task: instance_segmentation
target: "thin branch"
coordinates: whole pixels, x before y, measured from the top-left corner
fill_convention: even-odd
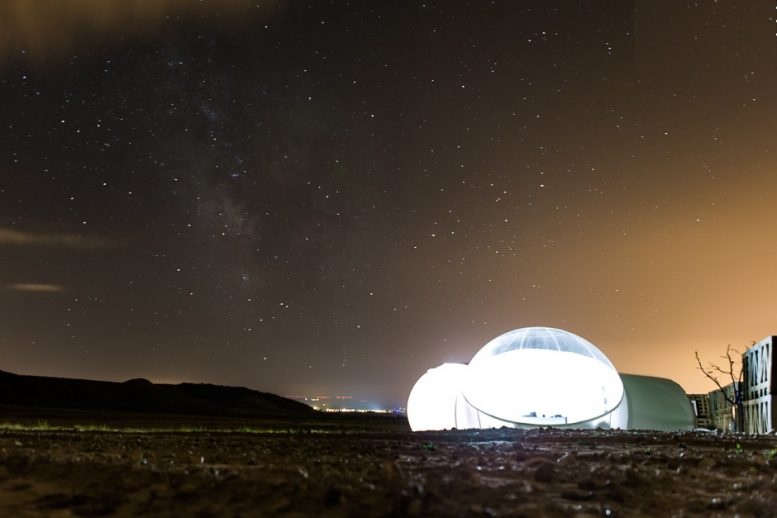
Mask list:
[[[729,373],[729,371],[725,371],[716,365],[713,365],[711,364],[709,373],[710,372],[712,372],[716,371],[724,375],[728,375]]]
[[[711,373],[715,372],[711,369],[705,369],[700,358],[698,351],[695,351],[695,357],[697,361],[699,368],[705,376],[713,382],[718,388],[722,390],[723,388],[717,378]],[[714,367],[716,366],[711,366]]]
[[[725,400],[732,405],[737,405],[738,395],[739,390],[735,382],[733,386],[734,394],[733,398],[729,396],[718,379],[713,373],[717,371],[723,375],[730,375],[733,381],[734,377],[733,371],[734,369],[733,361],[730,355],[730,344],[727,348],[726,358],[729,360],[730,371],[725,371],[716,365],[710,364],[709,368],[705,369],[699,355],[698,351],[695,351],[695,357],[697,361],[699,370],[720,389]]]
[[[734,375],[734,368],[735,362],[731,355],[731,345],[728,343],[726,351],[726,356],[729,362],[729,372],[731,380],[736,388],[736,381]]]

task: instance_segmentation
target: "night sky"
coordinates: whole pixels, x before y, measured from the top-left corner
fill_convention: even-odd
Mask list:
[[[201,0],[5,0],[0,9],[0,369],[16,373],[115,380],[143,377],[160,382],[211,382],[295,395],[347,395],[402,406],[414,382],[426,369],[447,361],[467,362],[486,341],[513,328],[543,324],[568,330],[596,343],[620,371],[674,378],[689,392],[713,389],[695,368],[694,350],[713,360],[730,344],[739,349],[777,331],[777,43],[774,0],[705,0],[428,2]]]

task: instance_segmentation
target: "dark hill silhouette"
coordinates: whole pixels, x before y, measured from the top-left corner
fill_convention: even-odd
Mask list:
[[[276,395],[239,387],[231,387],[207,384],[182,383],[177,385],[155,384],[143,378],[129,380],[123,383],[75,379],[20,375],[0,371],[0,405],[9,405],[54,408],[133,411],[131,412],[244,417],[275,417],[308,416],[315,414],[315,410],[305,404]]]

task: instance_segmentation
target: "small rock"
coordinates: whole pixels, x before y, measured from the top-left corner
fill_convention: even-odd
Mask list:
[[[563,499],[575,501],[584,501],[590,499],[593,495],[591,491],[584,493],[579,491],[571,490],[566,490],[561,492],[561,496]]]
[[[24,482],[18,482],[20,483],[15,483],[10,486],[10,490],[13,492],[22,491],[24,491],[31,488],[32,484]]]
[[[327,490],[324,496],[324,501],[327,506],[332,506],[339,505],[342,500],[342,494],[336,487],[332,487]]]
[[[546,462],[548,463],[543,463],[538,466],[534,473],[534,479],[539,482],[547,483],[552,481],[555,477],[555,468],[552,463]]]
[[[572,461],[575,460],[573,456],[568,452],[564,452],[562,456],[558,458],[556,462],[559,464],[564,464]]]
[[[639,486],[643,483],[644,479],[634,468],[628,468],[625,473],[625,479],[624,483],[626,486],[635,487]]]
[[[387,461],[381,464],[381,469],[384,478],[388,481],[393,481],[399,478],[401,474],[400,469],[396,462]]]
[[[275,503],[269,506],[268,510],[270,514],[274,514],[284,510],[291,506],[291,502],[288,498],[284,497],[274,502]]]
[[[152,485],[149,489],[149,495],[152,500],[170,492],[170,487],[163,483],[157,483]]]
[[[710,508],[708,509],[720,510],[724,509],[727,505],[727,501],[721,498],[715,497],[713,497],[710,502],[708,507]]]
[[[407,509],[407,516],[421,516],[423,511],[422,506],[423,508],[423,501],[419,498],[413,498],[409,503]]]
[[[178,490],[178,495],[182,497],[189,497],[197,495],[197,488],[194,484],[186,483],[181,486]]]

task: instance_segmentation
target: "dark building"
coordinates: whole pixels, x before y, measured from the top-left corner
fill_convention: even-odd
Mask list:
[[[694,411],[695,419],[695,428],[705,428],[709,429],[714,428],[713,420],[711,415],[710,404],[710,398],[709,394],[689,394],[688,396]]]
[[[743,395],[745,432],[753,434],[760,434],[767,433],[773,430],[775,421],[773,399],[773,391],[774,369],[772,359],[772,350],[776,336],[769,336],[756,343],[746,350],[742,357],[743,373]]]
[[[736,401],[736,389],[741,390],[742,383],[740,382],[730,384],[720,389],[716,390],[709,393],[710,416],[715,429],[723,431],[736,431],[737,413],[736,406],[731,401]]]

